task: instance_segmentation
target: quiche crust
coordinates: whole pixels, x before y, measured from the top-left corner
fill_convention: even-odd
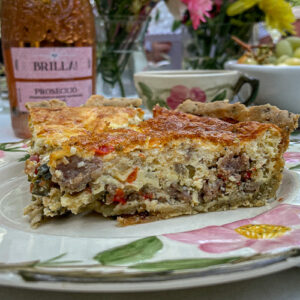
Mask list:
[[[193,100],[187,100],[178,106],[177,111],[178,111],[195,115],[212,117],[226,120],[227,119],[231,119],[240,122],[255,121],[263,123],[268,123],[275,124],[282,129],[284,133],[288,136],[292,132],[298,127],[298,123],[299,115],[291,113],[286,110],[281,110],[275,106],[268,104],[256,106],[247,107],[240,103],[234,103],[230,104],[228,100],[204,103],[192,101]]]

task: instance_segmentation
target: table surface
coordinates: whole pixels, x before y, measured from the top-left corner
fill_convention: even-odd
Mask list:
[[[268,299],[277,300],[282,299],[286,300],[295,299],[300,299],[300,286],[299,282],[300,276],[300,268],[292,268],[292,269],[269,275],[253,279],[213,286],[199,288],[185,289],[167,291],[140,293],[92,293],[84,294],[80,293],[60,292],[33,290],[0,286],[0,299],[7,300],[32,300],[39,299],[48,300],[52,299],[59,300],[77,300],[82,299],[89,300],[100,299],[115,300],[124,299],[133,300],[143,298],[143,300],[148,300],[158,297],[161,299],[170,299],[174,300],[181,299],[207,299],[211,300],[218,299],[244,300],[257,299]],[[15,141],[19,140],[13,134],[10,122],[10,117],[8,113],[0,113],[0,142]]]

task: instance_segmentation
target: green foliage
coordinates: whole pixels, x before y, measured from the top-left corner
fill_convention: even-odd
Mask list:
[[[182,24],[181,21],[177,20],[175,20],[172,25],[172,30],[173,32],[177,30]]]
[[[219,9],[215,6],[210,13],[212,17],[207,19],[207,23],[202,23],[197,30],[194,30],[189,15],[185,23],[192,38],[191,42],[187,49],[189,58],[186,60],[187,68],[196,69],[223,69],[226,61],[232,58],[238,57],[241,53],[241,48],[230,38],[233,34],[242,40],[247,41],[249,40],[253,23],[264,20],[264,15],[256,6],[239,15],[232,17],[230,17],[225,13],[231,1],[229,0],[224,0],[223,3]]]
[[[300,6],[300,0],[289,0],[288,2],[293,6]]]
[[[160,10],[158,9],[155,16],[155,22],[158,22],[160,17]]]

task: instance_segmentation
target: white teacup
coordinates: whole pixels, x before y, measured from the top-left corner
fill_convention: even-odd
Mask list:
[[[232,100],[235,95],[239,92],[244,84],[247,83],[251,85],[251,91],[250,96],[242,102],[247,105],[253,102],[257,94],[259,85],[258,80],[250,78],[237,71],[219,70],[197,70],[193,71],[148,71],[136,73],[134,76],[135,85],[139,95],[143,99],[144,105],[150,109],[156,104],[174,109],[186,99],[202,102],[209,102],[227,99]]]

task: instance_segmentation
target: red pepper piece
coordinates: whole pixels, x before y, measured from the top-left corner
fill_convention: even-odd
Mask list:
[[[127,201],[126,200],[124,196],[124,192],[123,190],[118,188],[116,191],[115,196],[114,194],[113,202],[117,202],[122,204],[126,204]]]
[[[250,179],[251,179],[252,173],[252,171],[246,171],[243,175],[243,179],[247,180]]]
[[[131,183],[135,181],[137,177],[138,171],[139,170],[137,166],[128,176],[126,180],[128,183]]]
[[[227,178],[225,178],[227,177],[222,174],[217,174],[217,176],[220,180],[221,179],[225,181],[229,179]]]
[[[152,200],[154,196],[152,193],[147,193],[142,196],[146,199]]]
[[[115,150],[113,146],[107,145],[109,146],[104,145],[102,146],[101,146],[97,149],[95,151],[95,155],[102,156],[106,155],[114,151]]]

